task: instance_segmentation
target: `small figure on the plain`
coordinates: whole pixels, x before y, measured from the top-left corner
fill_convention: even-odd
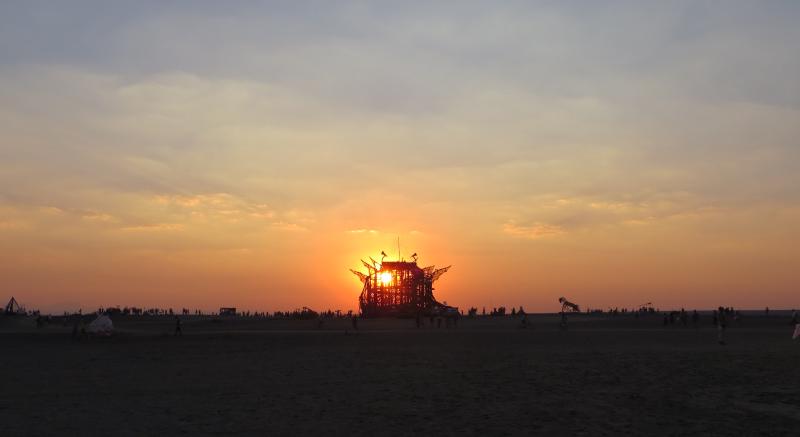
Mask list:
[[[717,326],[718,328],[718,341],[720,345],[725,345],[724,336],[724,332],[726,328],[726,319],[725,312],[723,307],[719,307],[718,322]]]
[[[175,315],[175,327],[174,336],[182,336],[182,323],[179,317]]]
[[[86,325],[82,317],[80,319],[79,331],[80,329],[80,338],[83,339],[88,339],[88,334],[86,329]]]
[[[357,331],[358,329],[358,320],[357,315],[354,314],[351,319],[351,321],[353,329]]]
[[[79,320],[76,318],[74,321],[73,325],[72,334],[72,340],[74,340],[78,338],[79,330]]]
[[[796,338],[800,337],[800,323],[799,323],[795,325],[795,327],[793,335],[793,340],[798,339]]]
[[[523,312],[523,316],[521,320],[521,327],[522,329],[526,329],[528,327],[528,323],[527,314],[524,314]]]

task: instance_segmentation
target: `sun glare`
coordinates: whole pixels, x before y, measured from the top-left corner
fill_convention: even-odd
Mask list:
[[[379,275],[380,281],[383,284],[389,284],[392,280],[392,276],[390,272],[383,272]]]

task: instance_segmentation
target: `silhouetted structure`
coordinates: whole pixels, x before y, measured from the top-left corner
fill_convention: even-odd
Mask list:
[[[237,308],[233,307],[221,307],[219,311],[219,315],[222,316],[236,316],[237,314]]]
[[[568,312],[580,312],[580,310],[579,305],[573,303],[569,301],[564,297],[561,297],[557,300],[562,304],[562,308],[561,313]]]
[[[15,298],[12,296],[10,300],[4,309],[4,314],[9,315],[25,314],[25,309],[19,305]]]
[[[450,266],[437,269],[433,266],[421,268],[417,265],[416,254],[413,254],[414,261],[385,261],[378,262],[371,258],[369,263],[362,260],[362,264],[367,268],[368,274],[350,269],[363,282],[363,288],[359,300],[361,314],[366,317],[389,316],[400,316],[413,317],[419,314],[431,315],[438,314],[443,315],[458,314],[457,308],[440,303],[433,296],[433,283],[440,277],[449,270]]]

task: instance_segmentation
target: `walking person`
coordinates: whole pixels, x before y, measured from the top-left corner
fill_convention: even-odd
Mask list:
[[[725,345],[724,337],[724,333],[726,328],[726,316],[723,307],[719,307],[719,312],[717,320],[718,322],[717,326],[718,330],[718,341],[720,345]]]
[[[182,323],[179,317],[177,316],[175,316],[175,320],[176,320],[174,336],[182,336]]]

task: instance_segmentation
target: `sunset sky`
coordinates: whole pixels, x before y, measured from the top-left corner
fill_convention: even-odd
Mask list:
[[[116,305],[214,309],[224,306],[273,311],[305,307],[355,310],[361,283],[348,270],[384,250],[395,258],[399,236],[403,256],[418,252],[421,264],[455,265],[437,284],[436,297],[458,307],[524,306],[528,311],[557,311],[559,295],[590,307],[634,307],[648,301],[659,307],[800,308],[800,1],[472,2],[79,2],[3,1],[0,5],[0,301],[14,296],[30,308],[58,311]]]

